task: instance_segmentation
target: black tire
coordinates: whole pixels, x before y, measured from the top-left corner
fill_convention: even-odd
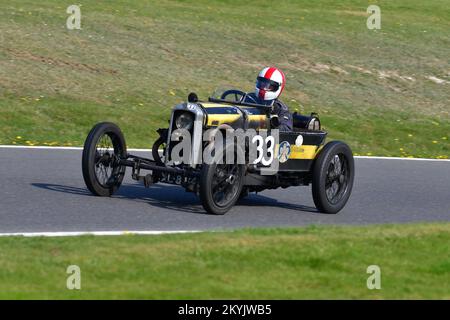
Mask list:
[[[352,190],[354,178],[354,160],[352,152],[348,145],[339,141],[333,141],[326,144],[317,157],[313,166],[312,183],[312,191],[313,199],[317,209],[321,212],[329,214],[335,214],[341,210],[347,202],[350,196]]]
[[[127,151],[124,137],[119,127],[112,123],[104,122],[96,125],[92,128],[85,141],[82,157],[82,168],[83,176],[86,186],[94,195],[101,196],[110,196],[118,190],[122,182],[125,172],[126,167],[116,165],[116,160],[121,157],[126,157]],[[107,145],[109,140],[111,146]],[[105,142],[104,146],[100,145]]]
[[[160,147],[166,143],[166,140],[161,137],[159,137],[155,142],[152,147],[152,155],[153,159],[156,163],[157,164],[161,166],[164,166],[164,163],[159,153],[159,151]]]
[[[222,215],[229,211],[233,207],[240,197],[243,185],[244,166],[239,164],[225,164],[225,160],[223,164],[218,164],[216,160],[211,164],[204,164],[202,167],[200,179],[200,188],[199,193],[201,202],[204,208],[209,214]],[[222,157],[223,159],[225,153],[221,152],[216,158]]]

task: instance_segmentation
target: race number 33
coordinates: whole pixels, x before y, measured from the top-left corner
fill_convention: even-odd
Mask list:
[[[273,162],[274,156],[274,138],[273,136],[269,136],[264,139],[261,135],[257,135],[253,137],[252,142],[254,144],[256,143],[257,157],[253,162],[253,164],[263,163],[261,164],[268,167]],[[265,153],[268,157],[267,160],[264,156]],[[263,151],[266,150],[266,152]]]

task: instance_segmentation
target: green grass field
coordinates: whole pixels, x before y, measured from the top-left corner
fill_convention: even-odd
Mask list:
[[[450,223],[360,227],[311,227],[290,229],[268,229],[176,235],[100,237],[89,236],[66,238],[22,238],[16,237],[0,238],[0,299],[59,299],[118,298],[149,299],[318,299],[450,299],[450,260],[448,246],[450,239]],[[78,265],[81,270],[81,290],[66,290],[66,270],[69,265]],[[366,272],[368,265],[378,265],[381,270],[381,290],[367,290],[366,281],[369,276]]]
[[[81,145],[90,128],[98,121],[108,120],[116,122],[124,129],[129,147],[149,147],[156,135],[154,129],[165,126],[172,106],[185,99],[189,91],[196,91],[203,99],[218,86],[227,84],[252,91],[257,72],[266,65],[276,65],[287,73],[287,85],[283,99],[292,109],[307,113],[314,111],[319,113],[331,139],[342,139],[348,142],[357,154],[448,158],[450,154],[449,134],[450,130],[449,102],[450,98],[450,8],[445,0],[347,1],[278,1],[261,0],[257,2],[193,0],[177,1],[81,1],[82,30],[66,30],[66,4],[53,0],[0,1],[0,144],[51,145]],[[382,30],[366,29],[366,8],[374,2],[382,8]]]

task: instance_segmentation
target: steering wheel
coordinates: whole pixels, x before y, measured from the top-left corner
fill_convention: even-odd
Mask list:
[[[223,100],[227,100],[227,96],[232,95],[234,95],[235,99],[236,102],[240,102],[246,95],[246,93],[240,90],[234,89],[229,89],[231,90],[227,90],[222,93],[221,98]]]

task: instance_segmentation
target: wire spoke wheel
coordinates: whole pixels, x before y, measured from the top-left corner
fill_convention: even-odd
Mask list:
[[[111,123],[98,123],[91,131],[86,139],[83,151],[82,161],[83,177],[88,188],[93,194],[101,196],[111,196],[120,186],[124,176],[126,167],[119,165],[119,160],[126,156],[126,147],[124,138],[122,133],[118,127]]]
[[[235,157],[233,163],[226,163],[226,151],[235,152],[233,144],[226,147],[223,151],[214,154],[215,160],[213,164],[203,164],[200,179],[200,188],[199,193],[202,204],[206,211],[212,214],[216,214],[220,215],[224,214],[232,208],[239,198],[243,187],[244,167],[242,164],[236,164],[237,160]]]
[[[114,177],[114,170],[117,174],[117,171],[114,165],[115,160],[117,156],[114,151],[111,138],[107,134],[103,134],[96,145],[95,160],[95,171],[97,179],[102,186],[106,187],[113,183]]]
[[[339,202],[342,198],[346,191],[348,184],[349,176],[348,165],[347,160],[343,154],[339,154],[334,156],[330,163],[327,171],[326,188],[326,194],[328,199],[330,203],[335,204]]]
[[[226,207],[235,198],[239,188],[239,183],[241,178],[239,175],[238,165],[218,165],[214,174],[213,178],[212,187],[213,199],[217,206],[222,207]]]

